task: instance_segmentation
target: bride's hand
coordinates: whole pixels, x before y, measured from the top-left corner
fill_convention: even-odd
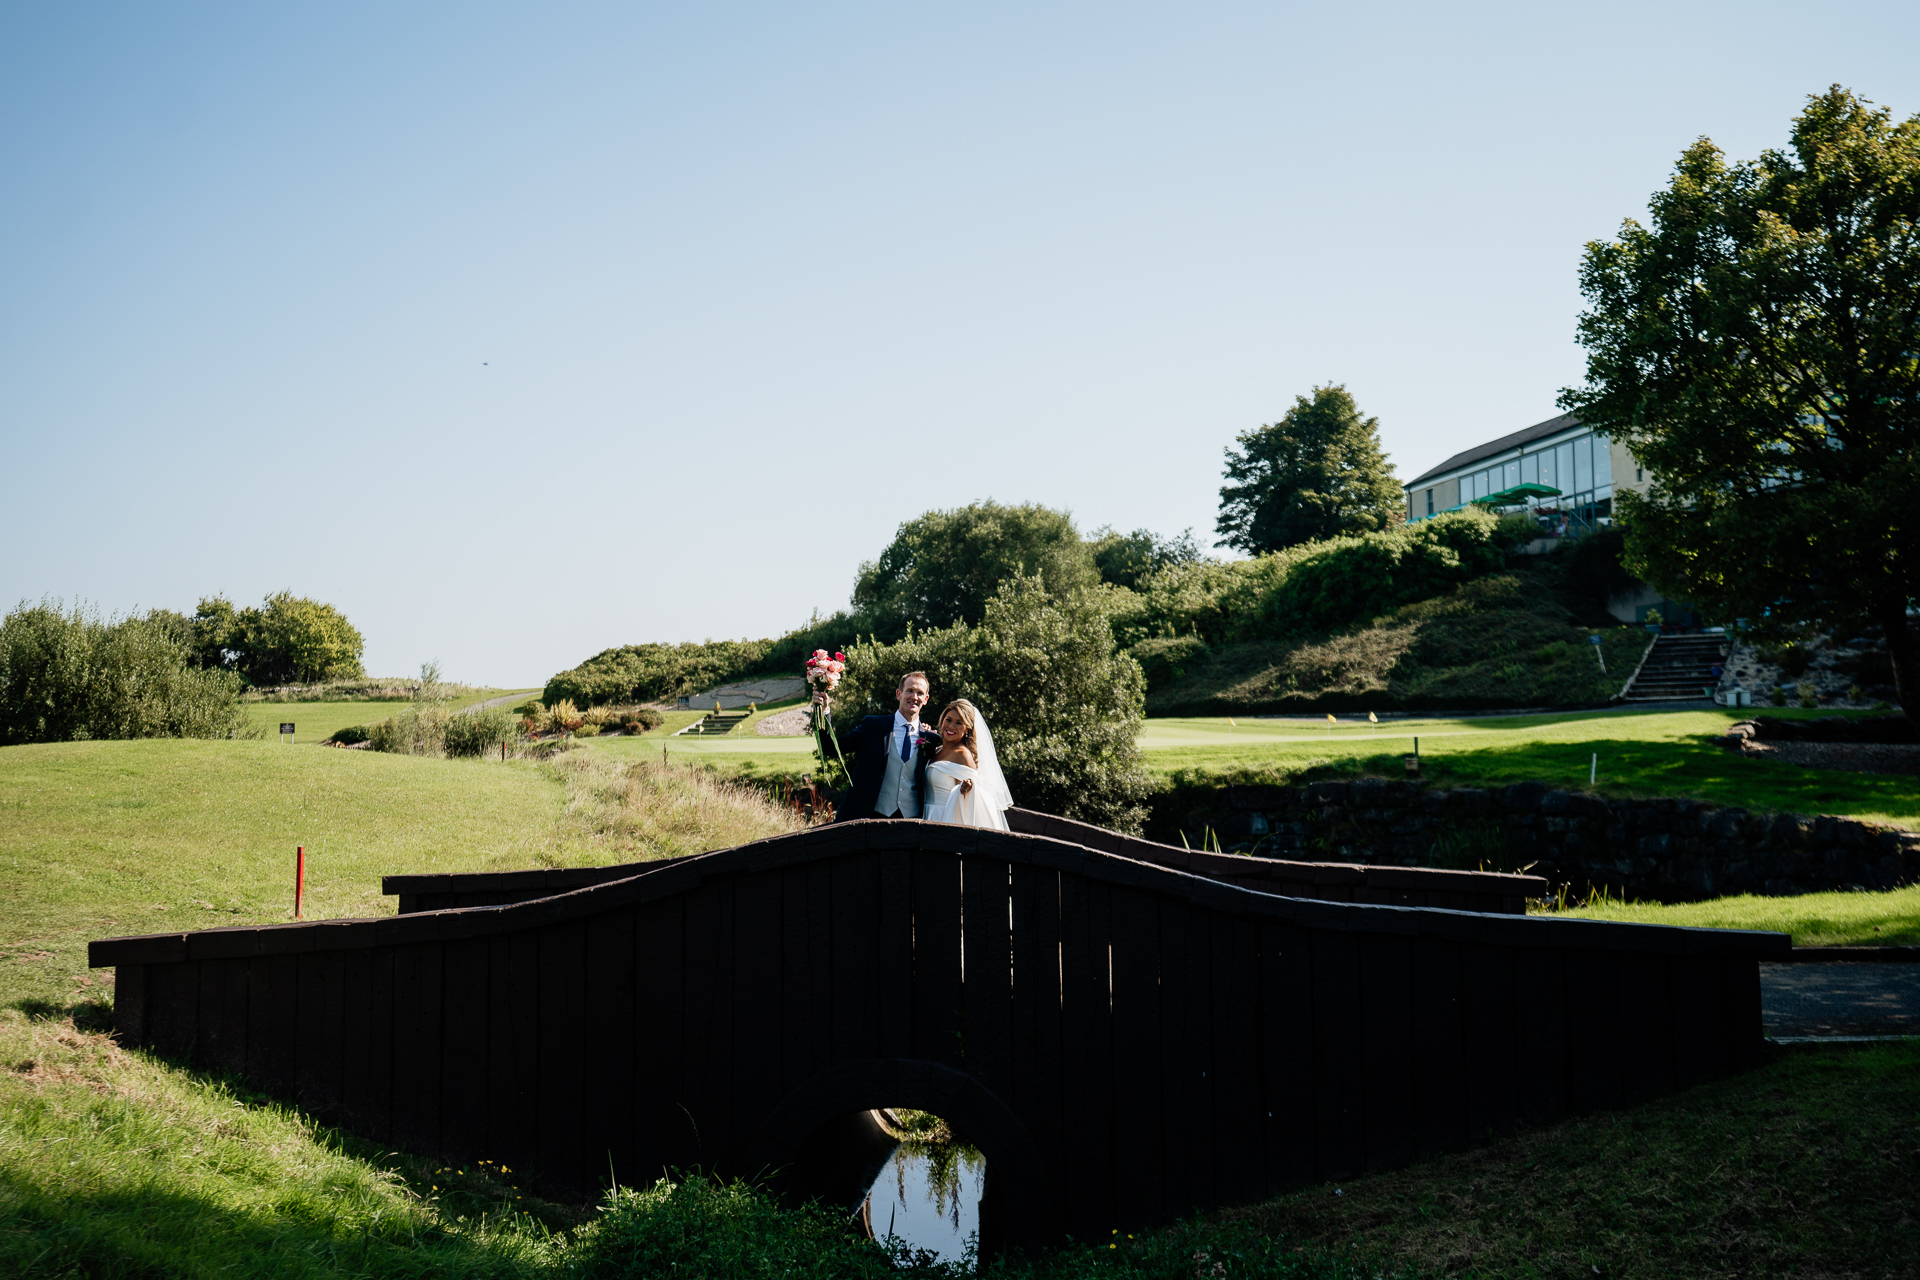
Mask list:
[[[962,796],[970,794],[974,783],[970,780],[962,780],[959,785],[960,792]]]

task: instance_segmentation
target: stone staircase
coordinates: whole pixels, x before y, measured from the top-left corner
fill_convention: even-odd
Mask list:
[[[744,708],[733,711],[718,710],[710,713],[701,720],[677,732],[674,736],[691,736],[701,738],[725,736],[747,721],[752,713]]]
[[[1621,699],[1625,702],[1642,702],[1708,699],[1719,679],[1713,668],[1724,662],[1727,649],[1726,637],[1720,634],[1696,633],[1659,636]]]

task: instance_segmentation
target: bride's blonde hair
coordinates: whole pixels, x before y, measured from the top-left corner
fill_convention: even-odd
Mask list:
[[[978,714],[977,709],[969,700],[962,698],[950,702],[942,711],[937,723],[943,722],[948,712],[958,712],[965,727],[965,733],[959,744],[964,747],[977,758],[979,751],[976,727]]]

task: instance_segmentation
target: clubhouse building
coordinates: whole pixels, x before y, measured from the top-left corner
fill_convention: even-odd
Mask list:
[[[1570,415],[1562,415],[1458,453],[1402,487],[1407,497],[1407,517],[1410,523],[1477,502],[1511,510],[1526,510],[1535,515],[1547,536],[1579,533],[1611,522],[1612,499],[1617,489],[1645,490],[1646,478],[1624,447],[1589,428]]]

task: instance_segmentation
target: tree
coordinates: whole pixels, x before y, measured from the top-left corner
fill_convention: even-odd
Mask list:
[[[1094,564],[1101,580],[1134,591],[1146,576],[1169,568],[1202,560],[1202,551],[1189,528],[1177,537],[1161,539],[1145,528],[1123,535],[1106,526],[1092,534],[1089,542]]]
[[[1019,575],[1038,576],[1051,594],[1064,595],[1098,581],[1091,552],[1067,514],[1035,504],[1007,506],[988,500],[949,511],[931,511],[900,526],[895,538],[877,560],[862,564],[852,598],[856,610],[868,616],[873,634],[888,641],[903,637],[910,628],[940,628],[959,622],[977,623],[1002,582]]]
[[[1344,385],[1314,387],[1311,398],[1300,396],[1279,422],[1238,436],[1239,449],[1227,448],[1226,485],[1220,489],[1221,507],[1216,527],[1225,545],[1256,555],[1304,542],[1374,532],[1403,520],[1404,496],[1380,445],[1377,418],[1363,418]]]
[[[196,649],[203,664],[237,671],[251,683],[260,686],[354,678],[365,675],[360,659],[365,647],[362,636],[335,607],[283,591],[265,598],[262,606],[237,609],[223,595],[201,600],[195,615]]]
[[[1094,590],[1055,595],[1038,577],[1017,576],[1001,584],[984,606],[981,623],[917,632],[897,643],[856,644],[847,648],[848,672],[833,699],[836,719],[845,725],[858,715],[891,706],[890,692],[908,671],[925,670],[933,690],[931,717],[955,697],[970,698],[987,718],[1017,804],[1123,830],[1137,830],[1145,817],[1141,802],[1152,786],[1138,756],[1145,683],[1139,664],[1116,648],[1105,610]]]
[[[1685,150],[1668,185],[1650,200],[1650,228],[1628,220],[1617,241],[1589,244],[1583,261],[1580,340],[1589,353],[1586,386],[1562,393],[1561,405],[1623,442],[1654,479],[1647,495],[1619,494],[1628,569],[1715,619],[1743,619],[1762,635],[1877,625],[1885,633],[1903,706],[1920,697],[1920,658],[1907,620],[1920,573],[1920,363],[1920,116],[1895,125],[1888,113],[1836,86],[1810,101],[1791,126],[1790,149],[1731,166],[1706,138]]]

